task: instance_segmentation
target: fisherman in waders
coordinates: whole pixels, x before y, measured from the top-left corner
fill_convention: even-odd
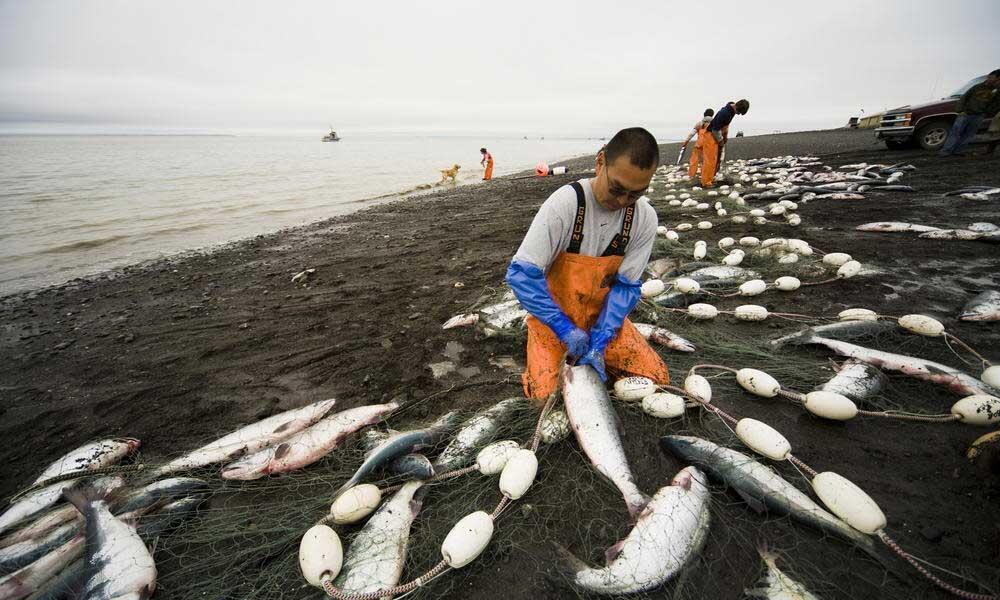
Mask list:
[[[717,112],[707,128],[707,134],[704,139],[702,150],[704,157],[704,163],[702,167],[701,181],[703,189],[711,187],[720,162],[722,150],[727,141],[729,126],[736,114],[745,115],[749,109],[749,102],[745,98],[735,102],[730,102]]]
[[[689,178],[694,179],[698,171],[699,162],[705,163],[703,155],[703,140],[706,134],[707,127],[711,122],[715,112],[713,109],[709,108],[704,111],[702,120],[696,123],[682,145],[682,154],[688,145],[691,139],[695,137],[695,145],[691,155],[688,173],[689,173]]]
[[[505,276],[522,306],[530,313],[528,320],[527,361],[523,381],[525,396],[542,401],[556,389],[564,357],[571,363],[591,365],[605,382],[608,373],[645,376],[662,385],[670,382],[667,366],[626,317],[640,299],[640,279],[651,253],[656,234],[657,214],[644,196],[660,160],[655,138],[643,128],[630,128],[619,131],[597,155],[595,177],[560,187],[540,207]]]
[[[490,154],[486,148],[481,148],[480,150],[482,157],[481,164],[484,168],[484,174],[482,179],[487,181],[492,179],[492,175],[494,166],[494,160],[491,153]]]

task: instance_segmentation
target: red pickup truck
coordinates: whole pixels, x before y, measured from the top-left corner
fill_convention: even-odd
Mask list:
[[[938,101],[915,105],[908,105],[886,111],[882,116],[879,127],[875,129],[876,138],[884,141],[888,149],[904,149],[916,144],[927,150],[938,150],[943,146],[956,115],[955,108],[958,100],[969,88],[985,80],[985,75],[971,80],[956,91],[949,97]],[[980,134],[985,133],[989,125],[989,119],[985,119],[981,126]]]

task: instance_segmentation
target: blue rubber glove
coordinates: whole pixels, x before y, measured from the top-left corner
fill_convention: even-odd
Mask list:
[[[607,295],[602,310],[590,332],[590,347],[577,364],[590,364],[597,372],[603,381],[607,381],[604,352],[611,340],[616,336],[628,314],[633,310],[640,298],[641,282],[632,282],[618,274],[613,285]]]
[[[513,260],[506,274],[506,280],[522,306],[533,316],[550,328],[567,348],[567,354],[572,358],[580,357],[585,353],[590,345],[590,337],[588,333],[577,327],[559,307],[551,295],[542,269],[530,263]]]
[[[590,365],[596,371],[602,382],[606,382],[607,380],[605,360],[604,353],[604,349],[597,350],[592,348],[578,360],[577,365]]]

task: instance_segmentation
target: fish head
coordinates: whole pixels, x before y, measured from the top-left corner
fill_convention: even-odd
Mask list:
[[[698,496],[705,496],[709,494],[708,481],[707,476],[700,470],[693,466],[687,466],[675,475],[671,482],[672,486],[680,487]]]
[[[462,415],[460,411],[451,411],[434,421],[430,428],[434,430],[439,430],[442,432],[447,432],[457,427],[462,420]]]
[[[119,443],[124,444],[127,450],[127,454],[131,454],[137,451],[141,444],[140,440],[135,438],[116,438],[115,441]]]
[[[268,466],[274,456],[274,449],[272,448],[265,451],[257,452],[247,456],[222,468],[221,475],[224,479],[229,479],[244,480],[253,479],[263,474],[266,474]]]
[[[667,435],[660,438],[661,447],[666,451],[668,451],[678,457],[687,460],[693,460],[696,454],[696,443],[701,440],[695,437],[672,435]]]

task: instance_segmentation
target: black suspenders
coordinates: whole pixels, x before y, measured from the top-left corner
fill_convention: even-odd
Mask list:
[[[573,254],[579,254],[583,238],[583,232],[586,206],[584,190],[579,182],[572,182],[571,185],[576,193],[577,205],[570,242],[566,252]],[[620,233],[616,233],[614,237],[601,255],[602,257],[613,256],[624,256],[630,237],[631,230],[633,223],[635,206],[626,207]]]

